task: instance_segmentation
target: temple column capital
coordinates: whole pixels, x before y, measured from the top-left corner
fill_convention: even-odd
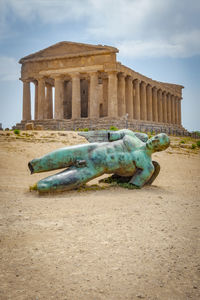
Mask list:
[[[55,79],[54,80],[54,81],[59,80],[60,81],[64,81],[65,79],[64,80],[64,75],[60,74],[52,74],[51,78]]]
[[[158,91],[158,88],[155,86],[154,87],[153,85],[152,90],[156,92]]]
[[[132,80],[134,81],[133,82],[136,84],[140,84],[141,82],[141,80],[137,78]]]
[[[90,81],[90,78],[94,78],[95,76],[95,78],[99,76],[99,74],[98,70],[93,70],[95,71],[91,71],[87,72],[87,76],[88,75],[87,77],[89,78]]]
[[[147,83],[144,81],[142,81],[141,80],[140,85],[146,87]]]
[[[24,83],[30,83],[32,81],[28,78],[20,78],[20,80]]]
[[[69,73],[69,75],[72,79],[77,78],[81,79],[80,78],[80,73],[78,72],[71,72],[73,73]]]
[[[109,70],[105,72],[109,75],[117,75],[118,73],[118,71],[114,69],[113,70]]]
[[[131,82],[132,84],[133,81],[133,77],[131,75],[127,75],[126,78],[126,80]]]
[[[119,72],[118,74],[118,78],[125,78],[126,76],[127,75],[123,72]]]
[[[45,81],[46,80],[46,76],[42,75],[39,75],[35,77],[35,80],[39,82],[40,81]]]

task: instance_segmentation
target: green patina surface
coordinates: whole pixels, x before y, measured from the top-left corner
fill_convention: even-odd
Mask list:
[[[37,189],[42,192],[45,192],[55,190],[68,190],[76,188],[95,178],[104,174],[114,174],[120,177],[125,177],[129,178],[129,184],[140,188],[150,181],[155,171],[155,168],[151,158],[152,152],[161,151],[165,149],[169,146],[170,141],[167,135],[162,133],[148,140],[148,136],[141,133],[135,133],[130,130],[125,129],[114,132],[108,131],[86,132],[83,134],[91,143],[62,148],[47,154],[40,158],[35,159],[28,163],[32,174],[33,173],[43,172],[57,169],[66,168],[67,169],[59,173],[40,180],[37,184]]]

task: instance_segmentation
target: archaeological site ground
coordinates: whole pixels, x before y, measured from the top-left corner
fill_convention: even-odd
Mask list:
[[[130,190],[115,186],[99,183],[97,179],[89,183],[86,188],[75,191],[40,195],[35,191],[30,191],[29,187],[47,174],[30,175],[27,164],[32,159],[58,148],[85,142],[84,138],[79,136],[73,131],[21,131],[16,134],[12,131],[1,131],[0,136],[0,197],[1,205],[0,228],[0,299],[25,300],[29,299],[46,300],[53,299],[66,300],[133,300],[137,299],[160,300],[196,300],[200,298],[199,285],[200,266],[199,259],[199,239],[200,151],[195,141],[189,137],[171,137],[171,146],[165,151],[152,155],[161,166],[161,171],[152,186],[147,186],[139,190]]]

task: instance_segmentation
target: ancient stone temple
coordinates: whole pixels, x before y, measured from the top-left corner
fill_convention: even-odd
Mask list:
[[[21,123],[16,125],[17,128],[25,128],[25,124],[31,122],[35,125],[40,124],[45,129],[63,129],[68,130],[80,128],[98,129],[105,128],[109,128],[112,124],[119,128],[127,127],[138,130],[158,129],[166,132],[169,130],[183,130],[181,123],[181,110],[182,90],[183,86],[175,84],[159,82],[140,74],[117,61],[116,56],[118,49],[108,46],[96,45],[92,45],[70,42],[60,42],[45,49],[22,58],[19,62],[22,66],[21,71],[21,80],[23,84],[23,118]],[[32,90],[29,86],[34,84],[34,93],[31,95]],[[31,112],[31,107],[34,107],[34,112]],[[30,101],[35,101],[32,105]]]

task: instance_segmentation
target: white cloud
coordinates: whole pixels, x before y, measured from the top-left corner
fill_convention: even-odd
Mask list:
[[[67,19],[76,20],[87,14],[87,12],[90,13],[89,6],[89,0],[77,0],[73,1],[69,0],[28,0],[30,1],[24,0],[0,0],[0,3],[4,3],[4,12],[1,13],[6,13],[10,10],[18,17],[23,20],[30,22],[36,20],[38,17],[42,22],[47,23],[60,23],[67,20]]]
[[[0,81],[7,81],[18,80],[20,73],[20,66],[16,60],[15,58],[11,57],[1,56],[0,59]]]
[[[169,40],[162,39],[142,40],[126,40],[116,44],[115,46],[120,50],[120,55],[126,57],[180,57],[178,58],[188,57],[200,54],[200,39],[197,38],[200,36],[200,30],[194,30],[190,35],[182,33],[182,34],[172,36]]]
[[[73,24],[79,25],[75,28],[80,28],[80,34],[84,35],[91,42],[96,41],[118,46],[124,54],[141,57],[146,56],[158,56],[187,57],[200,53],[200,22],[199,18],[200,12],[200,0],[192,0],[189,4],[189,0],[99,0],[28,0],[0,0],[1,9],[0,16],[0,25],[2,29],[2,33],[9,29],[9,24],[8,20],[12,13],[12,18],[19,19],[29,23],[39,22],[42,24],[63,24],[63,26],[67,26],[71,25],[73,32]],[[83,20],[84,26],[81,24]]]

